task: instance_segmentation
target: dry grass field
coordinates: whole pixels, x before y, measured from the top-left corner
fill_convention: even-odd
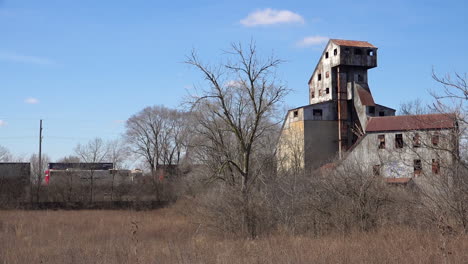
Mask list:
[[[345,236],[340,235],[315,238],[308,236],[290,236],[279,234],[253,240],[225,238],[202,231],[174,208],[167,208],[151,211],[27,211],[0,211],[0,263],[10,264],[17,263],[445,263],[468,263],[468,237],[464,236],[451,237],[444,239],[436,233],[398,228],[389,228],[367,233],[356,233]],[[447,255],[444,259],[441,248],[445,239]]]

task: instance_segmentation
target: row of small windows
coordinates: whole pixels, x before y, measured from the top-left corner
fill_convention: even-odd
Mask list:
[[[322,120],[323,112],[323,110],[321,109],[313,109],[313,119],[316,120]],[[300,115],[299,114],[298,110],[294,110],[293,113],[293,117],[296,118]]]
[[[318,97],[320,97],[324,95],[323,92],[323,90],[322,89],[318,89]],[[315,98],[315,92],[313,89],[311,92],[311,98]],[[329,88],[325,88],[325,94],[329,94],[330,93],[330,89]]]
[[[322,80],[322,75],[320,72],[317,77],[319,82],[320,81]],[[326,74],[326,78],[329,78],[330,74],[329,76],[329,71],[327,71]]]
[[[416,176],[420,175],[423,171],[422,163],[421,159],[414,159],[413,162],[413,167],[414,175]],[[441,173],[440,172],[440,163],[439,159],[432,159],[432,173],[437,174]],[[376,176],[380,176],[381,174],[381,165],[374,165],[373,168],[373,174]]]
[[[374,56],[375,54],[375,50],[371,49],[363,50],[365,49],[355,48],[353,49],[354,55],[363,55],[364,53],[364,52],[369,56]],[[346,54],[350,54],[351,51],[350,48],[344,48],[345,55]],[[336,56],[338,55],[338,50],[336,48],[333,50],[334,56]],[[329,58],[329,54],[328,50],[325,54],[325,58],[327,59]]]
[[[403,135],[401,134],[395,134],[395,148],[403,148],[404,144]],[[415,133],[413,137],[413,148],[417,148],[421,147],[421,142],[419,133]],[[385,141],[385,134],[381,134],[383,135],[378,135],[378,144],[379,142],[378,148],[380,149],[384,149],[386,148]],[[431,138],[431,142],[433,146],[438,146],[439,144],[440,136],[438,133],[434,133]]]

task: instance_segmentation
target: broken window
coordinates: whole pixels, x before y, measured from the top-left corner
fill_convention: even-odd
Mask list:
[[[379,111],[379,116],[385,116],[385,112],[383,111]]]
[[[327,71],[326,74],[326,78],[329,78],[329,71]]]
[[[311,92],[311,98],[315,98],[315,92],[313,89]]]
[[[420,175],[422,171],[422,163],[420,159],[415,159],[413,163],[414,163],[414,175]]]
[[[368,107],[369,113],[370,114],[375,114],[375,107],[374,106],[370,106]]]
[[[329,55],[328,50],[325,54],[325,58],[329,58]]]
[[[403,148],[403,143],[404,145],[403,139],[403,135],[401,134],[396,134],[395,137],[395,148]]]
[[[435,174],[439,174],[440,170],[440,165],[439,160],[435,159],[432,159],[432,172]]]
[[[298,117],[298,110],[295,110],[293,113],[293,115],[295,118]]]
[[[322,77],[320,73],[318,75],[318,81],[321,81]]]
[[[326,88],[325,90],[326,94],[329,94],[330,90],[329,92],[329,88]]]
[[[358,75],[358,79],[357,77],[358,81],[359,82],[363,82],[363,76],[359,74]]]
[[[370,56],[374,56],[374,50],[370,49],[367,50],[367,55]]]
[[[322,89],[319,89],[318,92],[318,96],[321,97],[322,95]]]
[[[381,149],[385,149],[385,135],[378,135],[379,147],[377,148]]]
[[[336,56],[338,53],[336,47],[334,50],[334,55]]]
[[[374,165],[373,168],[373,175],[376,176],[380,176],[380,173],[381,165]]]
[[[435,147],[436,146],[439,144],[439,133],[437,132],[433,134],[432,137],[432,143]]]
[[[354,54],[357,55],[362,55],[362,50],[360,49],[356,49],[358,48],[354,49]]]
[[[313,114],[314,120],[322,120],[323,113],[322,109],[313,109]]]
[[[420,136],[417,132],[413,137],[413,147],[415,147],[416,148],[421,146],[420,140]]]

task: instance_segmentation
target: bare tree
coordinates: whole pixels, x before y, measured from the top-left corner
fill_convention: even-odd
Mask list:
[[[0,146],[0,162],[7,162],[12,160],[12,156],[10,152],[6,147]]]
[[[31,178],[32,176],[30,188],[31,192],[31,203],[33,198],[32,199],[33,191],[35,194],[36,198],[36,202],[39,202],[42,183],[44,172],[45,171],[40,171],[40,168],[44,169],[47,168],[47,165],[50,161],[50,157],[46,154],[42,154],[41,162],[41,166],[39,166],[39,158],[37,154],[32,154],[29,160],[31,165]],[[35,188],[35,192],[33,190],[34,186]]]
[[[434,112],[429,106],[425,105],[421,99],[419,98],[416,99],[401,103],[398,112],[399,115],[414,115],[429,114]]]
[[[186,63],[195,67],[201,73],[207,84],[206,88],[202,89],[191,95],[189,104],[196,115],[198,125],[195,129],[200,139],[197,148],[202,154],[210,154],[203,159],[212,166],[212,177],[236,185],[240,185],[239,190],[241,194],[245,227],[248,234],[252,237],[256,237],[256,222],[251,207],[251,197],[254,184],[259,174],[255,169],[255,155],[263,150],[257,145],[260,141],[275,124],[272,120],[274,116],[277,105],[289,91],[276,77],[275,72],[282,61],[273,56],[265,58],[260,58],[254,43],[250,43],[245,49],[241,44],[232,44],[230,50],[225,53],[228,60],[217,65],[203,64],[195,52],[188,56]]]
[[[91,139],[86,145],[78,144],[75,149],[75,152],[82,162],[91,163],[97,163],[107,161],[108,156],[109,152],[109,148],[107,144],[100,138]],[[94,170],[92,166],[90,167],[89,174],[90,186],[89,184],[90,190],[90,202],[93,203],[93,198],[94,192],[93,194],[94,184]]]

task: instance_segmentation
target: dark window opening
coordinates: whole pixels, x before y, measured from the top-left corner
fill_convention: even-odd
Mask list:
[[[413,147],[415,147],[416,148],[421,146],[420,140],[420,136],[417,132],[413,137]]]
[[[374,56],[374,50],[370,49],[368,50],[367,51],[367,55],[370,56]]]
[[[359,74],[358,75],[358,82],[363,82],[363,76]]]
[[[327,71],[326,74],[326,78],[329,78],[329,71]]]
[[[329,53],[327,51],[325,54],[325,58],[329,58]]]
[[[334,55],[336,56],[338,54],[337,49],[334,49]]]
[[[436,133],[432,135],[432,140],[431,140],[433,145],[435,146],[439,145],[439,135],[440,134]]]
[[[403,143],[404,145],[403,139],[403,135],[401,134],[396,134],[395,137],[395,148],[403,148]]]
[[[385,149],[385,135],[378,135],[379,147],[377,148],[381,149]]]
[[[329,94],[330,93],[329,88],[326,88],[325,90],[326,94]]]
[[[321,74],[318,74],[318,81],[321,81],[322,77]]]
[[[362,55],[362,50],[360,49],[354,49],[354,54],[357,55]]]
[[[439,160],[433,159],[432,160],[432,172],[435,174],[439,174],[440,170],[440,165]]]
[[[314,120],[322,120],[323,113],[322,109],[313,109],[313,114]]]
[[[370,106],[368,107],[369,111],[369,114],[375,114],[375,107],[374,106]]]
[[[385,112],[383,111],[379,111],[379,116],[385,116]]]
[[[422,171],[422,163],[420,159],[416,159],[418,160],[414,160],[414,175],[420,175]]]
[[[295,110],[293,113],[294,118],[295,117],[298,117],[298,110]]]
[[[345,54],[349,54],[350,53],[350,49],[349,48],[345,48]]]
[[[311,98],[315,98],[315,91],[311,91]]]
[[[382,175],[380,173],[381,165],[374,165],[373,168],[373,174],[374,176],[378,176]]]

